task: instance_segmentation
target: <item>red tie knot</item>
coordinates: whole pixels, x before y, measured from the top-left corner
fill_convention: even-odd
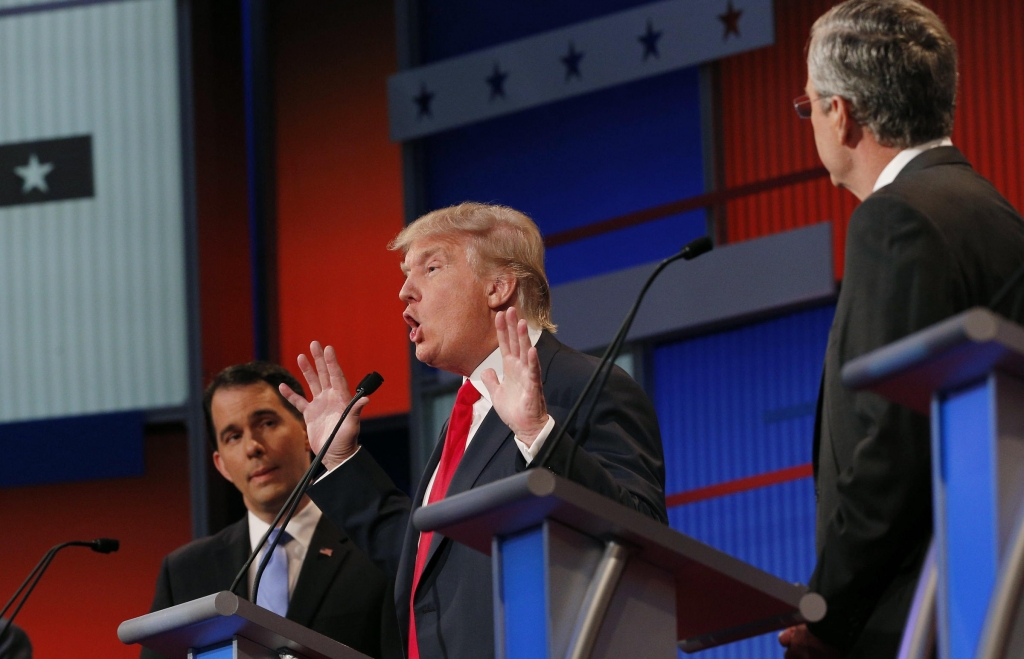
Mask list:
[[[471,381],[467,379],[460,388],[458,392],[455,405],[458,406],[471,406],[477,402],[482,396],[478,389],[473,385]]]

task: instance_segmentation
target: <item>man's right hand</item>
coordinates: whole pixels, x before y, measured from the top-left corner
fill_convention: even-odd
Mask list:
[[[319,453],[352,397],[349,387],[332,346],[323,349],[318,341],[313,341],[310,346],[313,363],[303,354],[298,355],[297,363],[309,387],[312,398],[310,402],[283,383],[279,387],[281,394],[303,414],[310,446],[315,453]],[[369,402],[369,398],[363,398],[356,403],[337,434],[323,461],[325,467],[330,470],[350,457],[357,451],[361,409]]]

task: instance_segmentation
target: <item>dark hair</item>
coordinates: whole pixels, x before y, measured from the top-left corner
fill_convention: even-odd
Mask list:
[[[931,11],[913,0],[849,0],[835,6],[818,19],[812,28],[808,46],[809,76],[818,95],[825,99],[837,95],[849,101],[853,119],[871,130],[881,145],[906,148],[951,135],[956,105],[957,77],[957,47],[941,20]]]
[[[263,361],[255,361],[247,363],[231,366],[218,373],[204,391],[203,400],[203,407],[208,438],[213,450],[217,450],[216,431],[213,424],[211,407],[214,395],[219,389],[246,386],[262,382],[267,384],[272,388],[288,411],[299,420],[303,420],[302,414],[280,394],[279,385],[284,382],[295,392],[304,397],[304,388],[292,374],[280,365]]]

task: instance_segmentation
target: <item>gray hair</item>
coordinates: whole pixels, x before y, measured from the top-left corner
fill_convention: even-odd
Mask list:
[[[832,8],[813,23],[807,47],[809,78],[820,97],[840,96],[850,102],[853,120],[870,129],[881,145],[906,148],[951,135],[956,105],[957,73],[957,51],[955,43],[937,15],[917,2],[910,0],[848,0]]]

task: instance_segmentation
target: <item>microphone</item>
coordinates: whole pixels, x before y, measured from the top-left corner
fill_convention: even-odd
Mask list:
[[[92,541],[70,541],[59,544],[51,548],[36,565],[25,580],[0,611],[0,619],[4,616],[24,590],[24,595],[10,617],[5,622],[3,627],[0,631],[0,641],[4,637],[13,621],[24,605],[57,553],[64,548],[71,546],[83,546],[88,547],[97,552],[107,554],[119,549],[119,540],[107,538],[100,538]]]
[[[612,341],[607,348],[598,365],[555,435],[548,440],[549,445],[537,465],[539,469],[545,467],[558,444],[564,437],[567,429],[572,423],[584,401],[593,388],[594,394],[590,404],[579,425],[581,435],[574,442],[563,473],[566,478],[570,472],[576,452],[587,440],[587,425],[595,407],[598,396],[605,385],[631,326],[641,303],[647,291],[659,274],[670,264],[680,259],[691,260],[713,249],[713,244],[710,238],[703,236],[688,243],[676,254],[661,261],[645,282],[636,300]]]
[[[376,372],[371,372],[360,381],[354,394],[319,453],[315,456],[303,477],[291,492],[280,510],[237,574],[228,590],[233,593],[247,573],[251,565],[275,528],[285,528],[296,511],[314,472],[318,468],[341,426],[355,403],[360,399],[373,393],[383,384],[383,377]],[[261,561],[254,580],[250,601],[256,603],[259,584],[271,557],[281,538],[279,533],[265,553]]]
[[[93,541],[89,544],[93,551],[99,553],[108,554],[119,550],[119,541],[115,539],[105,538],[100,538]]]

